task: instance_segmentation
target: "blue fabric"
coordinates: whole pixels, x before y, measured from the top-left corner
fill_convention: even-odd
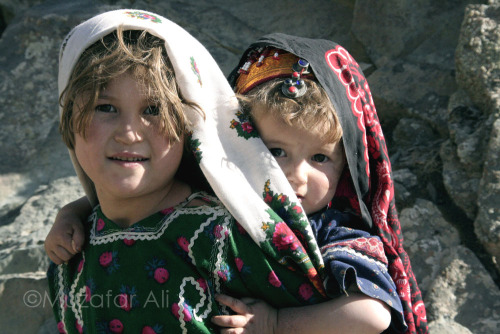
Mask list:
[[[388,262],[384,252],[383,245],[380,238],[362,230],[347,227],[355,217],[348,213],[344,213],[334,209],[329,209],[324,212],[309,217],[311,226],[325,263],[324,278],[324,283],[327,294],[333,298],[343,294],[348,294],[347,290],[354,291],[358,290],[368,296],[379,300],[387,304],[391,309],[392,320],[390,329],[403,333],[406,329],[402,305],[395,285],[387,269]]]

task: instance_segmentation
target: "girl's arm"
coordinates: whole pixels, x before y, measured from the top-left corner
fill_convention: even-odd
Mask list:
[[[350,293],[349,296],[343,296],[315,305],[277,309],[273,308],[263,301],[250,298],[236,299],[226,295],[220,295],[216,297],[217,301],[229,307],[238,314],[235,315],[221,316],[215,316],[212,321],[223,328],[220,333],[282,333],[286,334],[301,333],[381,333],[390,325],[391,317],[389,307],[384,303],[360,293]]]
[[[83,197],[64,206],[58,213],[54,223],[45,240],[45,250],[50,259],[56,264],[60,264],[67,261],[73,257],[76,253],[80,252],[85,240],[85,237],[83,225],[92,210],[91,206],[86,197]]]

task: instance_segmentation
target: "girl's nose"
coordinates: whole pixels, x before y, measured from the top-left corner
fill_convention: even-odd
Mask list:
[[[309,167],[309,166],[306,162],[302,160],[291,164],[288,169],[286,173],[286,176],[288,180],[292,185],[299,186],[307,183],[307,178]]]
[[[141,142],[143,139],[143,125],[141,120],[139,117],[127,116],[123,115],[123,116],[117,124],[114,137],[117,142],[127,145],[130,145],[137,142]]]

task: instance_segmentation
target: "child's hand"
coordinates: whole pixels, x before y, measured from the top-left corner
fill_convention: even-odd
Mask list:
[[[54,224],[47,236],[45,242],[45,250],[50,259],[56,264],[61,264],[69,260],[82,249],[85,239],[83,224],[83,217],[86,217],[91,209],[86,198],[82,198],[67,205],[60,210],[56,217]]]
[[[82,224],[77,220],[69,220],[66,218],[56,218],[55,222],[47,236],[45,242],[45,250],[50,259],[56,264],[60,264],[69,260],[76,254],[81,251],[85,237]]]
[[[225,327],[221,331],[221,333],[256,333],[261,334],[270,333],[274,333],[278,319],[278,311],[263,301],[258,299],[248,298],[237,299],[229,296],[220,294],[215,297],[218,302],[229,307],[238,314],[234,315],[222,315],[213,317],[212,322],[221,327]]]

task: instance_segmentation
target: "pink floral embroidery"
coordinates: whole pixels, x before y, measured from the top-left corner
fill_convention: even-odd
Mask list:
[[[57,325],[57,326],[59,333],[64,334],[66,334],[66,332],[64,328],[64,324],[61,320]]]
[[[130,311],[132,307],[131,298],[133,298],[133,296],[131,296],[125,293],[123,293],[119,295],[119,299],[118,300],[120,308],[128,312],[129,311]]]
[[[117,319],[114,319],[110,321],[109,326],[109,330],[113,333],[122,333],[124,329],[123,325],[121,321]]]
[[[235,261],[238,271],[241,272],[243,265],[244,264],[242,259],[240,258],[235,258]]]
[[[113,256],[111,251],[110,253],[109,251],[101,254],[101,255],[99,258],[99,262],[101,266],[106,267],[110,266],[113,260]]]
[[[215,225],[214,230],[214,234],[217,239],[218,239],[222,238],[222,234],[221,232],[223,231],[223,227],[220,225]]]
[[[124,238],[126,239],[123,239],[124,244],[128,246],[130,246],[134,245],[136,241],[134,239],[130,239]]]
[[[189,250],[189,243],[185,237],[179,237],[177,240],[178,245],[186,252],[190,251]]]
[[[252,125],[248,122],[243,122],[241,125],[243,130],[248,133],[250,133],[254,130],[253,129]]]
[[[301,297],[303,299],[307,301],[308,300],[312,297],[313,293],[313,290],[310,284],[306,283],[304,283],[300,285],[299,290],[299,294]]]
[[[278,250],[285,250],[289,249],[294,250],[299,247],[299,242],[297,238],[290,229],[284,222],[279,222],[276,226],[275,230],[273,234],[273,242]]]
[[[190,314],[188,306],[184,303],[183,306],[183,310],[182,310],[184,321],[188,322],[191,321],[191,314]],[[177,319],[180,319],[180,313],[179,315],[180,307],[178,303],[174,303],[172,306],[172,312]]]
[[[85,286],[85,300],[86,302],[90,302],[92,294],[91,295],[91,290],[89,286]]]
[[[158,283],[162,284],[166,282],[168,280],[169,276],[169,272],[164,268],[160,268],[157,268],[154,273],[154,278]]]
[[[165,209],[160,212],[164,215],[166,215],[172,213],[174,210],[174,208],[172,207]]]
[[[162,330],[163,326],[157,325],[153,326],[155,327],[147,326],[143,327],[141,334],[159,334],[163,332]]]
[[[77,329],[78,333],[82,334],[83,333],[83,329],[82,327],[76,319],[75,324],[75,328]]]
[[[82,269],[84,264],[84,259],[82,259],[79,263],[77,270],[77,272],[81,272]]]
[[[206,291],[208,287],[208,285],[205,279],[201,278],[200,278],[196,280],[200,286],[204,291]]]
[[[96,227],[98,232],[102,230],[105,226],[105,223],[103,219],[101,218],[100,217],[97,221],[97,227]]]
[[[274,271],[271,271],[268,276],[268,280],[270,283],[272,285],[276,287],[280,287],[282,284],[278,277],[277,276]]]

